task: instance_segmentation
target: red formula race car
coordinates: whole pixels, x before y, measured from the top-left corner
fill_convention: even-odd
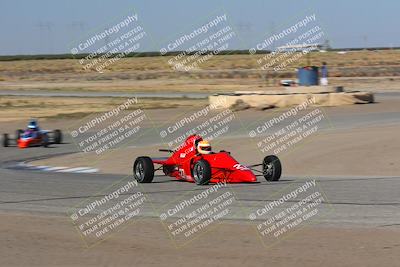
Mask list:
[[[8,134],[3,134],[2,142],[4,147],[9,147],[14,140],[16,145],[20,148],[25,148],[35,146],[42,146],[46,147],[52,143],[60,144],[62,141],[62,134],[61,130],[56,130],[52,131],[46,130],[41,130],[37,124],[36,120],[31,120],[28,124],[27,128],[24,132],[22,129],[16,130],[15,138],[10,138]]]
[[[193,135],[188,137],[184,143],[175,151],[162,149],[159,151],[172,153],[171,157],[161,158],[152,158],[145,156],[138,157],[133,164],[133,175],[136,180],[141,183],[149,183],[153,180],[155,171],[162,170],[165,175],[189,182],[194,182],[199,185],[204,185],[210,183],[224,182],[233,183],[248,183],[257,182],[256,173],[263,176],[268,181],[277,181],[280,179],[282,167],[279,158],[273,155],[266,156],[261,164],[246,166],[242,165],[233,158],[228,151],[212,152],[211,147],[207,141],[203,140],[201,136]],[[154,164],[160,165],[156,170]],[[261,166],[261,170],[254,169]]]

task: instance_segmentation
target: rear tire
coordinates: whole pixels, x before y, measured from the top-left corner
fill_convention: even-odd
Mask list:
[[[8,147],[9,145],[9,139],[8,134],[3,134],[3,138],[2,141],[3,147]]]
[[[62,142],[62,134],[61,130],[57,129],[55,130],[54,131],[54,143],[59,144],[63,143]]]
[[[140,183],[151,183],[154,177],[154,165],[150,157],[138,157],[135,161],[133,165],[133,175],[136,180]]]
[[[43,134],[42,139],[42,146],[47,148],[49,144],[49,139],[47,134]]]
[[[210,182],[211,178],[211,168],[209,163],[205,160],[198,160],[193,167],[193,169],[192,174],[193,172],[193,177],[197,185],[206,185]]]
[[[16,140],[18,140],[24,132],[22,129],[18,129],[17,131],[16,129]]]
[[[277,181],[279,180],[281,176],[282,168],[281,163],[278,157],[274,155],[269,155],[264,158],[263,163],[263,175],[267,181]]]

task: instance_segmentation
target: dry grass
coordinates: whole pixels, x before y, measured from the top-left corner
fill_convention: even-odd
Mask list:
[[[266,73],[260,70],[257,59],[263,55],[222,55],[213,57],[202,65],[200,71],[184,72],[178,72],[171,69],[167,61],[172,57],[141,57],[125,58],[113,64],[103,73],[88,70],[84,71],[78,60],[28,60],[0,62],[0,89],[31,90],[67,90],[139,92],[172,91],[201,92],[215,92],[241,90],[258,90],[277,85],[279,79],[295,77],[294,68],[308,64],[306,56],[288,66],[286,71]],[[352,78],[359,77],[370,78],[399,76],[400,72],[400,50],[384,50],[380,51],[357,51],[340,54],[334,52],[318,53],[310,53],[310,62],[314,65],[320,65],[324,61],[328,62],[330,76],[339,78],[348,77]],[[332,85],[342,85],[341,80],[331,79]],[[363,80],[357,80],[358,84]],[[379,85],[380,82],[373,85]]]
[[[344,54],[338,54],[337,52],[315,53],[310,53],[310,59],[312,64],[320,65],[324,61],[328,62],[330,67],[363,67],[400,65],[398,59],[400,55],[400,50],[383,50],[379,51],[355,51]],[[76,73],[80,73],[84,72],[78,60],[66,59],[64,60],[32,60],[10,61],[0,62],[0,71],[4,71],[18,73],[40,73],[45,74]],[[121,59],[107,69],[111,72],[140,71],[150,72],[153,71],[171,71],[167,62],[172,56],[166,56],[162,57],[134,57]],[[256,61],[261,55],[221,55],[213,57],[202,65],[202,69],[207,70],[240,69],[254,69],[259,68]],[[288,66],[291,68],[307,64],[307,58],[303,57],[298,61]]]

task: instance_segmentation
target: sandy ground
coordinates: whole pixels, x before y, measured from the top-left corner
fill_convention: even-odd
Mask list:
[[[161,225],[159,220],[147,219],[133,223],[124,229],[102,242],[90,248],[85,248],[77,233],[70,222],[64,217],[23,215],[19,214],[1,214],[0,231],[0,266],[187,266],[188,261],[193,266],[351,266],[398,266],[400,251],[400,229],[383,228],[379,229],[363,229],[329,228],[316,226],[303,228],[290,237],[279,242],[272,246],[267,247],[262,244],[254,229],[248,224],[224,222],[217,227],[200,237],[183,248],[176,248]]]

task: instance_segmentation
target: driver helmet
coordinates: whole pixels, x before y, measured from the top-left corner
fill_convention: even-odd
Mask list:
[[[37,129],[37,124],[36,120],[30,120],[28,124],[28,129]]]
[[[210,154],[212,150],[211,151],[211,146],[209,142],[204,140],[203,140],[198,143],[197,148],[198,153],[203,154]]]

